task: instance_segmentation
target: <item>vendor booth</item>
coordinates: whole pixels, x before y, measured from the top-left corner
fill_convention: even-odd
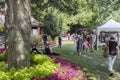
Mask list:
[[[111,36],[109,35],[114,34],[116,36],[116,40],[119,42],[120,41],[119,38],[120,27],[120,23],[119,23],[112,19],[111,19],[103,25],[99,27],[97,27],[97,50],[99,46],[103,46],[105,43],[105,38]]]

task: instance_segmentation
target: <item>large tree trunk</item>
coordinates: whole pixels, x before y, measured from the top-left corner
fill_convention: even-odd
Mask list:
[[[31,14],[30,13],[30,0],[5,0],[7,5],[7,11],[5,19],[6,20],[5,25],[6,41],[5,39],[6,43],[6,62],[8,63],[8,67],[9,69],[13,67],[17,69],[19,69],[30,66],[30,33],[31,29],[30,18]]]

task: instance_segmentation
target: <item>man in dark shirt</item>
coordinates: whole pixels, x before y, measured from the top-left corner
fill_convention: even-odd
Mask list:
[[[113,69],[114,63],[116,59],[117,56],[118,46],[117,42],[115,41],[116,37],[113,35],[111,35],[109,43],[108,42],[109,50],[108,63],[108,69],[110,72],[109,76],[112,76],[113,74]]]
[[[62,39],[60,35],[58,38],[58,47],[60,47],[61,49],[62,43]]]
[[[52,55],[53,52],[52,49],[48,43],[45,48],[45,54]]]

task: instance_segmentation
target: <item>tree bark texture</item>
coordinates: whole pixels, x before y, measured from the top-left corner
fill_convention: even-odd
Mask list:
[[[6,46],[6,52],[5,57],[6,55],[6,61],[8,64],[8,69],[9,69],[13,67],[17,69],[19,69],[30,66],[30,36],[31,28],[30,15],[31,17],[30,8],[30,0],[5,0],[7,5],[7,9],[5,19],[6,20],[5,23],[5,35],[6,33],[5,37],[7,38],[5,38]]]

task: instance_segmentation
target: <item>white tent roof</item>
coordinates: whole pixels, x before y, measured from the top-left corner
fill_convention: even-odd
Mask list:
[[[120,23],[119,23],[112,19],[111,19],[103,25],[97,28],[97,30],[98,32],[103,31],[120,31]]]

